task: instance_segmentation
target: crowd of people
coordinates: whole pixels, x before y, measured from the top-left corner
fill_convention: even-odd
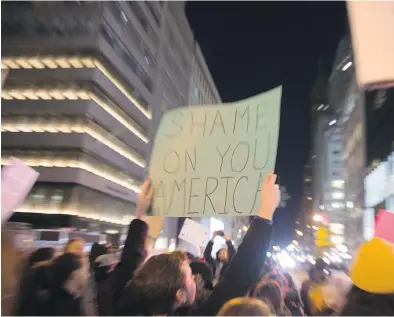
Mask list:
[[[309,279],[298,289],[289,273],[283,272],[279,265],[266,255],[271,243],[272,217],[280,201],[280,193],[275,174],[270,172],[262,185],[260,211],[251,224],[237,251],[224,232],[216,232],[206,248],[203,258],[197,258],[180,250],[148,257],[147,242],[148,225],[143,221],[145,212],[151,204],[153,187],[148,179],[143,185],[137,201],[137,217],[130,224],[127,237],[121,254],[112,251],[102,245],[94,244],[88,257],[84,252],[84,240],[69,240],[62,255],[56,255],[52,248],[41,248],[32,253],[24,263],[24,267],[17,281],[12,302],[2,308],[2,315],[33,316],[116,316],[185,315],[208,316],[256,316],[353,315],[394,315],[394,246],[384,240],[375,238],[363,245],[349,272],[349,284],[338,282],[328,272],[323,261],[318,259],[309,272]],[[2,243],[2,292],[7,286],[8,294],[12,293],[11,278],[16,279],[13,269],[16,263],[11,261],[11,249],[3,249]],[[226,241],[226,247],[219,250],[213,258],[212,253],[213,239],[220,234]]]

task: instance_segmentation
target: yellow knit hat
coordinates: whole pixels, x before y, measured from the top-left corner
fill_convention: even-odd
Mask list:
[[[350,276],[354,284],[359,288],[369,293],[382,294],[387,294],[394,293],[394,246],[386,241],[376,237],[361,246],[350,270]]]

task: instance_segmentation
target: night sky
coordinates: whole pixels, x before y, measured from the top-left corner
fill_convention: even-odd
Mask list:
[[[338,41],[346,33],[346,8],[344,2],[188,2],[186,9],[189,22],[204,54],[207,63],[223,101],[228,102],[240,100],[260,93],[283,84],[283,92],[281,110],[281,121],[276,171],[280,178],[280,184],[286,187],[291,198],[286,207],[278,210],[275,219],[275,243],[286,244],[293,237],[295,217],[300,210],[303,179],[303,167],[307,160],[310,140],[309,111],[311,105],[310,94],[317,72],[319,58],[323,59],[323,66],[327,69],[331,69]]]

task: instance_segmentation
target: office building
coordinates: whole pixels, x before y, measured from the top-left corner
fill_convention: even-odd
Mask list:
[[[360,233],[362,229],[364,197],[364,187],[363,176],[365,168],[364,107],[363,99],[360,93],[356,82],[352,48],[350,35],[346,35],[339,42],[329,83],[329,101],[335,112],[335,126],[338,131],[338,150],[340,154],[338,161],[340,168],[340,177],[331,180],[333,189],[331,194],[339,199],[338,201],[330,203],[332,208],[330,221],[333,229],[332,236],[334,243],[346,245],[349,249],[353,250],[364,240]]]
[[[135,203],[140,184],[146,176],[154,138],[162,113],[170,108],[188,105],[195,43],[184,12],[185,2],[136,2],[31,1],[27,2],[7,2],[2,5],[2,69],[9,69],[10,73],[2,92],[2,164],[7,164],[11,156],[17,157],[40,172],[39,180],[22,206],[17,211],[13,220],[30,223],[37,227],[73,227],[96,231],[122,232],[135,214]],[[178,224],[177,219],[166,219],[162,234],[167,246],[175,242]]]

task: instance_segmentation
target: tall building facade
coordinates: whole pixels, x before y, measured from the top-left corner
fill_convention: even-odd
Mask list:
[[[185,2],[158,2],[154,1],[102,2],[63,1],[53,2],[30,1],[26,2],[7,2],[2,5],[2,69],[11,70],[2,93],[2,164],[7,164],[11,156],[15,156],[36,169],[41,174],[29,196],[14,216],[15,221],[29,222],[38,227],[74,227],[100,231],[122,231],[135,214],[135,204],[140,184],[146,176],[154,137],[163,112],[171,108],[188,105],[194,57],[195,41],[184,11]],[[163,231],[167,245],[176,239],[178,223],[176,219],[166,219]]]
[[[339,160],[341,167],[341,173],[339,178],[333,181],[332,185],[336,184],[336,196],[342,199],[337,204],[332,213],[333,239],[333,243],[344,244],[350,249],[354,249],[364,240],[361,234],[363,225],[364,193],[365,150],[365,135],[364,104],[363,99],[356,82],[351,40],[348,34],[339,43],[329,84],[329,102],[334,107],[336,115],[336,122],[335,126],[341,131]]]

